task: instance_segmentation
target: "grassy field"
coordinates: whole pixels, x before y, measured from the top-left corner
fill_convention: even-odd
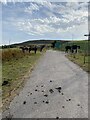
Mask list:
[[[41,55],[41,54],[38,50],[37,54],[34,54],[34,52],[28,53],[29,52],[25,53],[21,53],[23,52],[19,49],[17,48],[14,48],[10,49],[4,49],[1,51],[0,49],[0,59],[2,59],[2,81],[0,81],[0,88],[2,88],[2,94],[3,106],[3,110],[7,109],[5,107],[9,105],[10,101],[16,96],[14,95],[17,95],[24,85],[26,81],[27,78],[30,77],[30,74],[33,69],[35,65],[35,64],[40,57]],[[90,46],[90,42],[86,41],[76,41],[78,42],[73,42],[63,43],[60,49],[60,50],[64,50],[65,52],[65,47],[66,45],[70,45],[75,44],[80,45],[80,49],[78,54],[75,54],[75,56],[72,54],[71,53],[67,54],[67,57],[72,61],[82,67],[85,71],[90,72],[89,62],[90,56],[90,52],[89,50]],[[4,83],[4,81],[8,81],[8,84],[2,86],[2,83]],[[85,64],[84,61],[84,54],[85,56]],[[0,62],[1,63],[1,60]],[[0,66],[1,68],[1,65]]]
[[[2,84],[1,84],[2,88],[2,97],[3,105],[3,109],[5,109],[5,106],[13,99],[16,94],[18,94],[19,90],[20,89],[21,89],[26,81],[26,78],[30,77],[30,74],[33,69],[35,64],[40,57],[41,55],[42,54],[38,51],[36,55],[34,52],[28,53],[29,52],[25,53],[21,53],[23,52],[18,49],[5,49],[7,50],[2,50],[2,82],[0,83],[4,83],[6,81],[8,81],[8,84],[2,86]]]
[[[79,53],[80,51],[81,53],[86,51],[87,53],[89,50],[90,46],[90,42],[86,40],[87,41],[83,40],[85,41],[75,41],[67,42],[63,44],[62,45],[60,49],[63,50],[65,50],[65,46],[71,45],[70,46],[74,44],[79,45],[77,46],[81,46],[80,47]]]
[[[90,63],[89,62],[90,56],[85,56],[85,64],[84,61],[84,55],[79,53],[79,54],[74,55],[70,54],[67,55],[68,59],[69,59],[73,62],[77,64],[84,70],[88,72],[90,72],[90,64],[89,66]]]
[[[65,52],[65,46],[70,45],[76,44],[80,46],[80,49],[77,54],[74,55],[70,53],[66,56],[70,59],[70,60],[77,64],[86,71],[89,72],[90,72],[90,61],[89,63],[90,57],[90,41],[72,41],[74,42],[70,41],[72,42],[68,42],[62,45],[62,48],[61,46],[60,50],[64,50]],[[85,64],[84,62],[85,59]]]

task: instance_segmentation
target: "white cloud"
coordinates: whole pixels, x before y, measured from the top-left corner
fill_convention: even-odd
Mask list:
[[[79,26],[84,24],[87,23],[87,18],[85,17],[80,17],[82,18],[77,17],[76,19],[76,17],[70,20],[69,21],[70,18],[70,16],[68,16],[69,18],[69,19],[63,18],[64,19],[59,18],[55,16],[56,17],[52,17],[41,19],[40,18],[38,19],[29,20],[29,19],[24,21],[24,20],[20,22],[16,23],[16,27],[17,25],[20,30],[20,28],[24,31],[25,31],[30,34],[30,33],[34,35],[36,34],[41,35],[48,33],[56,33],[63,32],[61,33],[65,32],[69,31],[69,30],[74,28],[78,26],[79,28]]]
[[[25,8],[25,12],[27,12],[31,14],[32,14],[33,11],[38,11],[39,9],[38,5],[34,4],[35,3],[30,3],[30,6],[27,8]]]
[[[3,2],[4,4],[8,2],[41,2],[45,1],[50,2],[89,2],[89,0],[0,0],[0,2]]]
[[[21,31],[24,31],[26,33],[34,36],[35,35],[44,35],[51,34],[59,36],[60,35],[64,33],[66,34],[73,32],[76,34],[80,33],[79,32],[83,33],[81,32],[87,31],[87,25],[86,27],[88,20],[88,16],[87,3],[66,3],[66,5],[64,5],[61,3],[52,3],[44,1],[44,2],[35,3],[30,3],[30,4],[27,8],[26,7],[24,12],[27,12],[30,17],[30,19],[20,18],[22,19],[17,18],[14,20],[12,20],[14,25]],[[35,11],[36,12],[38,12],[41,16],[38,17],[34,16]],[[41,11],[41,7],[43,8],[43,12]],[[45,17],[41,17],[44,16],[45,14]]]

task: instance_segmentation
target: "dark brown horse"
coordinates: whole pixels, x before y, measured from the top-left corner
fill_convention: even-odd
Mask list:
[[[29,53],[32,51],[34,51],[36,55],[37,49],[37,47],[36,46],[34,47],[29,47]]]
[[[26,50],[27,51],[30,53],[32,51],[34,51],[36,55],[37,49],[37,47],[35,46],[33,47],[29,46],[31,47],[26,47],[24,46],[19,48],[23,50],[22,51],[24,54]]]
[[[65,52],[67,52],[68,54],[69,51],[73,53],[77,53],[78,49],[80,49],[80,46],[76,45],[71,45],[73,46],[66,46],[65,48]]]
[[[65,51],[67,54],[70,50],[71,53],[71,46],[67,46],[65,47]]]

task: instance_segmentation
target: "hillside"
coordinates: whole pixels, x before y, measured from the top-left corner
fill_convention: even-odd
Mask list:
[[[38,45],[43,44],[50,44],[56,40],[34,40],[32,41],[28,41],[17,44],[13,44],[13,45],[18,46],[30,45],[35,44],[40,44]],[[66,42],[66,41],[61,40],[57,40],[57,41]]]
[[[20,43],[11,44],[10,46],[8,45],[0,46],[0,48],[10,48],[8,47],[13,48],[23,46],[36,45],[51,45],[54,41],[58,41],[62,43],[66,42],[68,41],[60,40],[29,40],[31,41],[27,41]]]

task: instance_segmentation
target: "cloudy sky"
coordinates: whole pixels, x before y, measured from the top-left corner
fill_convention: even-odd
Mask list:
[[[10,39],[11,44],[12,43],[16,43],[29,40],[39,39],[43,39],[68,40],[68,39],[70,40],[75,39],[73,40],[88,39],[83,35],[86,33],[88,33],[88,3],[86,2],[49,2],[45,1],[43,2],[20,2],[12,3],[14,2],[9,2],[5,4],[2,4],[2,19],[0,19],[0,24],[2,20],[2,44],[8,44]]]

